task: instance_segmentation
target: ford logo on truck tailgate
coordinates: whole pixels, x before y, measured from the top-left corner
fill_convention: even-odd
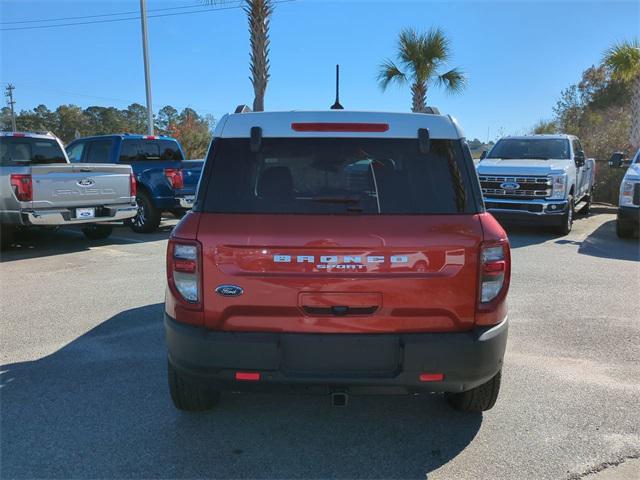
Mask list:
[[[94,185],[95,185],[95,181],[93,179],[87,178],[85,178],[77,181],[77,185],[83,187],[90,187]]]
[[[505,190],[515,190],[520,188],[520,184],[519,184],[515,182],[504,182],[500,184],[500,188],[501,188]]]
[[[234,297],[243,294],[243,289],[236,285],[219,285],[215,290],[216,293],[222,296],[230,297]]]

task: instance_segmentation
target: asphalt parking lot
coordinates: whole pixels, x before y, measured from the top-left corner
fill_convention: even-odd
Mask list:
[[[119,227],[111,240],[89,243],[78,231],[34,232],[1,257],[0,274],[2,311],[0,321],[0,403],[1,427],[0,478],[305,478],[554,479],[591,478],[596,471],[613,471],[622,463],[633,476],[640,452],[640,319],[638,288],[640,284],[640,248],[637,240],[620,241],[615,234],[615,215],[603,210],[586,218],[577,218],[571,235],[562,238],[537,229],[509,229],[513,250],[513,275],[510,296],[510,333],[501,394],[494,409],[483,414],[462,414],[449,409],[438,395],[418,397],[354,397],[347,408],[333,408],[326,397],[294,395],[225,395],[218,410],[202,414],[185,414],[173,409],[167,390],[162,320],[166,237],[175,221],[165,222],[159,233],[143,236]]]

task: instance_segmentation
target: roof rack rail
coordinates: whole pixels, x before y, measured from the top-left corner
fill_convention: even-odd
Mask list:
[[[431,114],[440,115],[440,112],[438,108],[433,106],[426,106],[425,111],[424,113]]]
[[[234,113],[238,114],[239,113],[248,113],[253,111],[246,105],[244,104],[241,105],[238,105],[235,110]]]

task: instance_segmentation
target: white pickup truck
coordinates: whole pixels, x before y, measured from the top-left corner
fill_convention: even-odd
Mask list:
[[[109,222],[121,221],[135,216],[137,209],[135,201],[136,191],[136,181],[129,165],[71,164],[59,139],[50,133],[4,132],[0,134],[0,236],[2,247],[8,246],[16,229],[34,226],[55,227],[65,225],[80,225],[85,236],[91,239],[107,238],[114,227]]]
[[[620,187],[619,200],[619,204],[617,216],[617,235],[621,238],[630,238],[639,233],[640,221],[640,148],[636,153],[623,178]],[[614,158],[616,154],[608,164],[613,167],[622,167],[623,165],[621,158]]]
[[[484,152],[476,167],[481,185],[486,208],[495,216],[504,221],[531,224],[535,223],[554,226],[559,234],[566,235],[571,231],[574,213],[579,210],[583,213],[588,213],[591,203],[595,172],[595,160],[586,158],[578,137],[569,135],[530,135],[526,136],[511,136],[500,139],[488,153]]]

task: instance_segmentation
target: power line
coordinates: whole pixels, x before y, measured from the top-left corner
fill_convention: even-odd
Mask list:
[[[47,19],[29,20],[14,21],[0,22],[1,25],[18,24],[34,23],[63,21],[70,20],[77,20],[91,18],[137,14],[140,12],[136,9],[135,11],[119,12],[99,14],[82,16],[51,18]],[[148,12],[153,12],[177,10],[187,9],[199,7],[202,8],[202,4],[194,4],[194,5],[175,7],[149,9]]]
[[[21,27],[1,28],[0,31],[6,31],[40,29],[68,26],[85,25],[89,24],[110,23],[134,20],[140,20],[141,16],[136,16],[134,17],[130,17],[119,19],[98,20],[85,22],[80,22],[51,25],[44,25]],[[241,4],[233,6],[214,8],[185,12],[171,13],[151,15],[148,15],[148,18],[152,18],[173,16],[184,15],[207,12],[214,12],[224,10],[243,8]],[[284,3],[296,0],[278,0],[273,3]]]

